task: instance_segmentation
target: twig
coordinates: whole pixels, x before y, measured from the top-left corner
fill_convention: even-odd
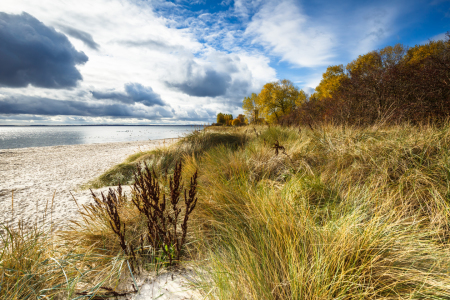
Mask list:
[[[11,206],[13,218],[14,216],[14,188],[12,191],[12,203],[11,201],[12,205]]]
[[[285,151],[285,150],[284,146],[282,146],[280,145],[278,139],[274,144],[272,148],[275,149],[275,155],[278,156],[279,152],[279,150],[283,150],[284,153]]]
[[[71,192],[70,190],[69,193],[70,193],[78,208],[79,209],[80,208],[78,204],[76,199]]]

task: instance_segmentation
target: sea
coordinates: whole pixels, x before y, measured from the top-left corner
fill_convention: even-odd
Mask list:
[[[182,137],[196,130],[203,129],[198,125],[162,125],[140,126],[130,126],[125,125],[121,126],[0,126],[0,149],[8,149],[34,147],[40,147],[66,145],[121,142],[142,141]]]

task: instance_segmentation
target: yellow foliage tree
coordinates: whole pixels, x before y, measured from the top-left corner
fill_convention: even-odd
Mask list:
[[[225,125],[229,126],[233,125],[230,123],[232,123],[233,117],[231,114],[225,114],[224,117],[225,121]]]
[[[403,59],[406,53],[405,47],[401,44],[397,44],[394,46],[388,46],[380,50],[370,52],[366,54],[360,56],[356,59],[349,63],[346,67],[347,71],[352,72],[357,72],[364,75],[364,72],[369,72],[374,69],[380,69],[392,66],[400,63]]]
[[[450,32],[447,35],[447,40],[431,41],[424,45],[416,45],[415,47],[411,47],[407,52],[404,60],[408,63],[415,63],[419,62],[428,57],[432,55],[438,56],[445,51],[446,48],[450,47]]]
[[[267,122],[272,123],[279,120],[280,117],[288,113],[296,106],[298,106],[306,100],[306,95],[303,91],[299,91],[293,84],[292,82],[286,79],[284,79],[277,82],[266,83],[258,96],[257,95],[256,101],[260,111],[259,117],[265,117]]]
[[[233,126],[239,126],[241,123],[241,121],[237,118],[233,120],[232,123]]]
[[[245,114],[247,118],[250,122],[254,122],[258,117],[260,109],[261,108],[259,103],[258,96],[258,95],[254,93],[249,97],[245,97],[243,101],[243,109]]]
[[[344,72],[343,65],[337,65],[333,66],[329,66],[326,71],[322,76],[323,77],[320,83],[316,88],[316,92],[311,97],[321,99],[332,97],[333,92],[340,86],[340,82],[347,76]]]
[[[218,113],[217,118],[217,123],[220,124],[225,124],[226,122],[225,123],[225,118],[223,113]]]

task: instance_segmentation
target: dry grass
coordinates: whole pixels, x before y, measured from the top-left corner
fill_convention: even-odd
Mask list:
[[[350,128],[327,126],[314,130],[282,127],[260,128],[245,148],[236,150],[230,147],[220,146],[207,152],[201,159],[188,159],[187,167],[201,169],[200,192],[196,223],[201,228],[198,232],[200,257],[206,261],[201,267],[209,271],[205,291],[211,298],[228,299],[450,299],[449,255],[450,136],[449,127],[412,127],[407,125],[395,127]],[[275,155],[274,146],[278,144],[284,146],[285,154]]]
[[[125,164],[134,168],[136,163],[144,161],[155,171],[164,191],[170,194],[169,179],[173,174],[176,160],[183,160],[182,178],[189,178],[198,170],[198,202],[192,217],[192,230],[186,237],[191,255],[195,256],[202,280],[198,286],[207,298],[216,299],[450,299],[450,219],[450,124],[442,127],[422,126],[373,127],[363,128],[328,126],[318,128],[254,127],[229,128],[213,127],[187,136],[176,145],[131,158]],[[1,299],[43,298],[58,294],[60,298],[71,299],[78,297],[76,293],[107,294],[101,287],[123,291],[131,288],[122,282],[130,282],[130,272],[124,252],[104,213],[94,213],[86,207],[81,221],[74,228],[51,238],[40,230],[14,235],[3,235]],[[120,220],[127,228],[124,239],[139,249],[141,235],[147,230],[146,220],[131,203],[119,207]],[[137,255],[136,265],[145,271],[169,265],[161,252],[152,258]],[[17,262],[16,257],[28,257]],[[36,280],[31,285],[25,280]],[[111,185],[109,179],[102,184]]]

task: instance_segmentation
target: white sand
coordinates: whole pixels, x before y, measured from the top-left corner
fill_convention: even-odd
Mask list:
[[[159,275],[151,279],[145,280],[144,284],[140,285],[139,292],[131,297],[132,300],[148,300],[152,299],[165,300],[178,300],[199,299],[203,299],[199,292],[191,288],[190,285],[195,279],[196,275],[192,271],[186,270],[178,270],[180,271],[169,272]]]
[[[80,191],[80,186],[97,177],[113,166],[122,162],[129,156],[140,151],[147,151],[176,141],[176,139],[98,144],[40,147],[0,150],[0,224],[8,224],[15,225],[19,219],[23,219],[27,225],[33,225],[37,219],[42,218],[47,206],[47,215],[49,215],[53,196],[54,194],[52,217],[53,223],[56,228],[62,228],[71,219],[77,217],[77,207],[71,196],[70,191],[75,196],[79,204],[85,204],[92,200],[89,190]],[[11,200],[14,190],[14,201]]]
[[[54,229],[63,228],[72,219],[78,218],[78,210],[72,195],[76,198],[79,205],[92,202],[92,197],[89,190],[80,190],[81,186],[100,175],[113,166],[123,162],[128,156],[141,151],[147,151],[160,146],[166,146],[178,139],[167,139],[151,141],[80,145],[41,147],[0,150],[0,224],[9,224],[14,226],[21,219],[30,226],[43,217],[47,207],[46,225],[50,226],[50,215]],[[123,298],[136,300],[165,299],[171,300],[192,299],[203,299],[198,292],[189,288],[188,283],[191,279],[190,272],[175,271],[154,277],[143,278],[139,287],[139,293]],[[105,188],[94,190],[96,194],[109,189]],[[130,191],[130,187],[124,187],[125,192]],[[12,204],[12,194],[14,190],[14,200]],[[53,196],[53,209],[50,210]]]

